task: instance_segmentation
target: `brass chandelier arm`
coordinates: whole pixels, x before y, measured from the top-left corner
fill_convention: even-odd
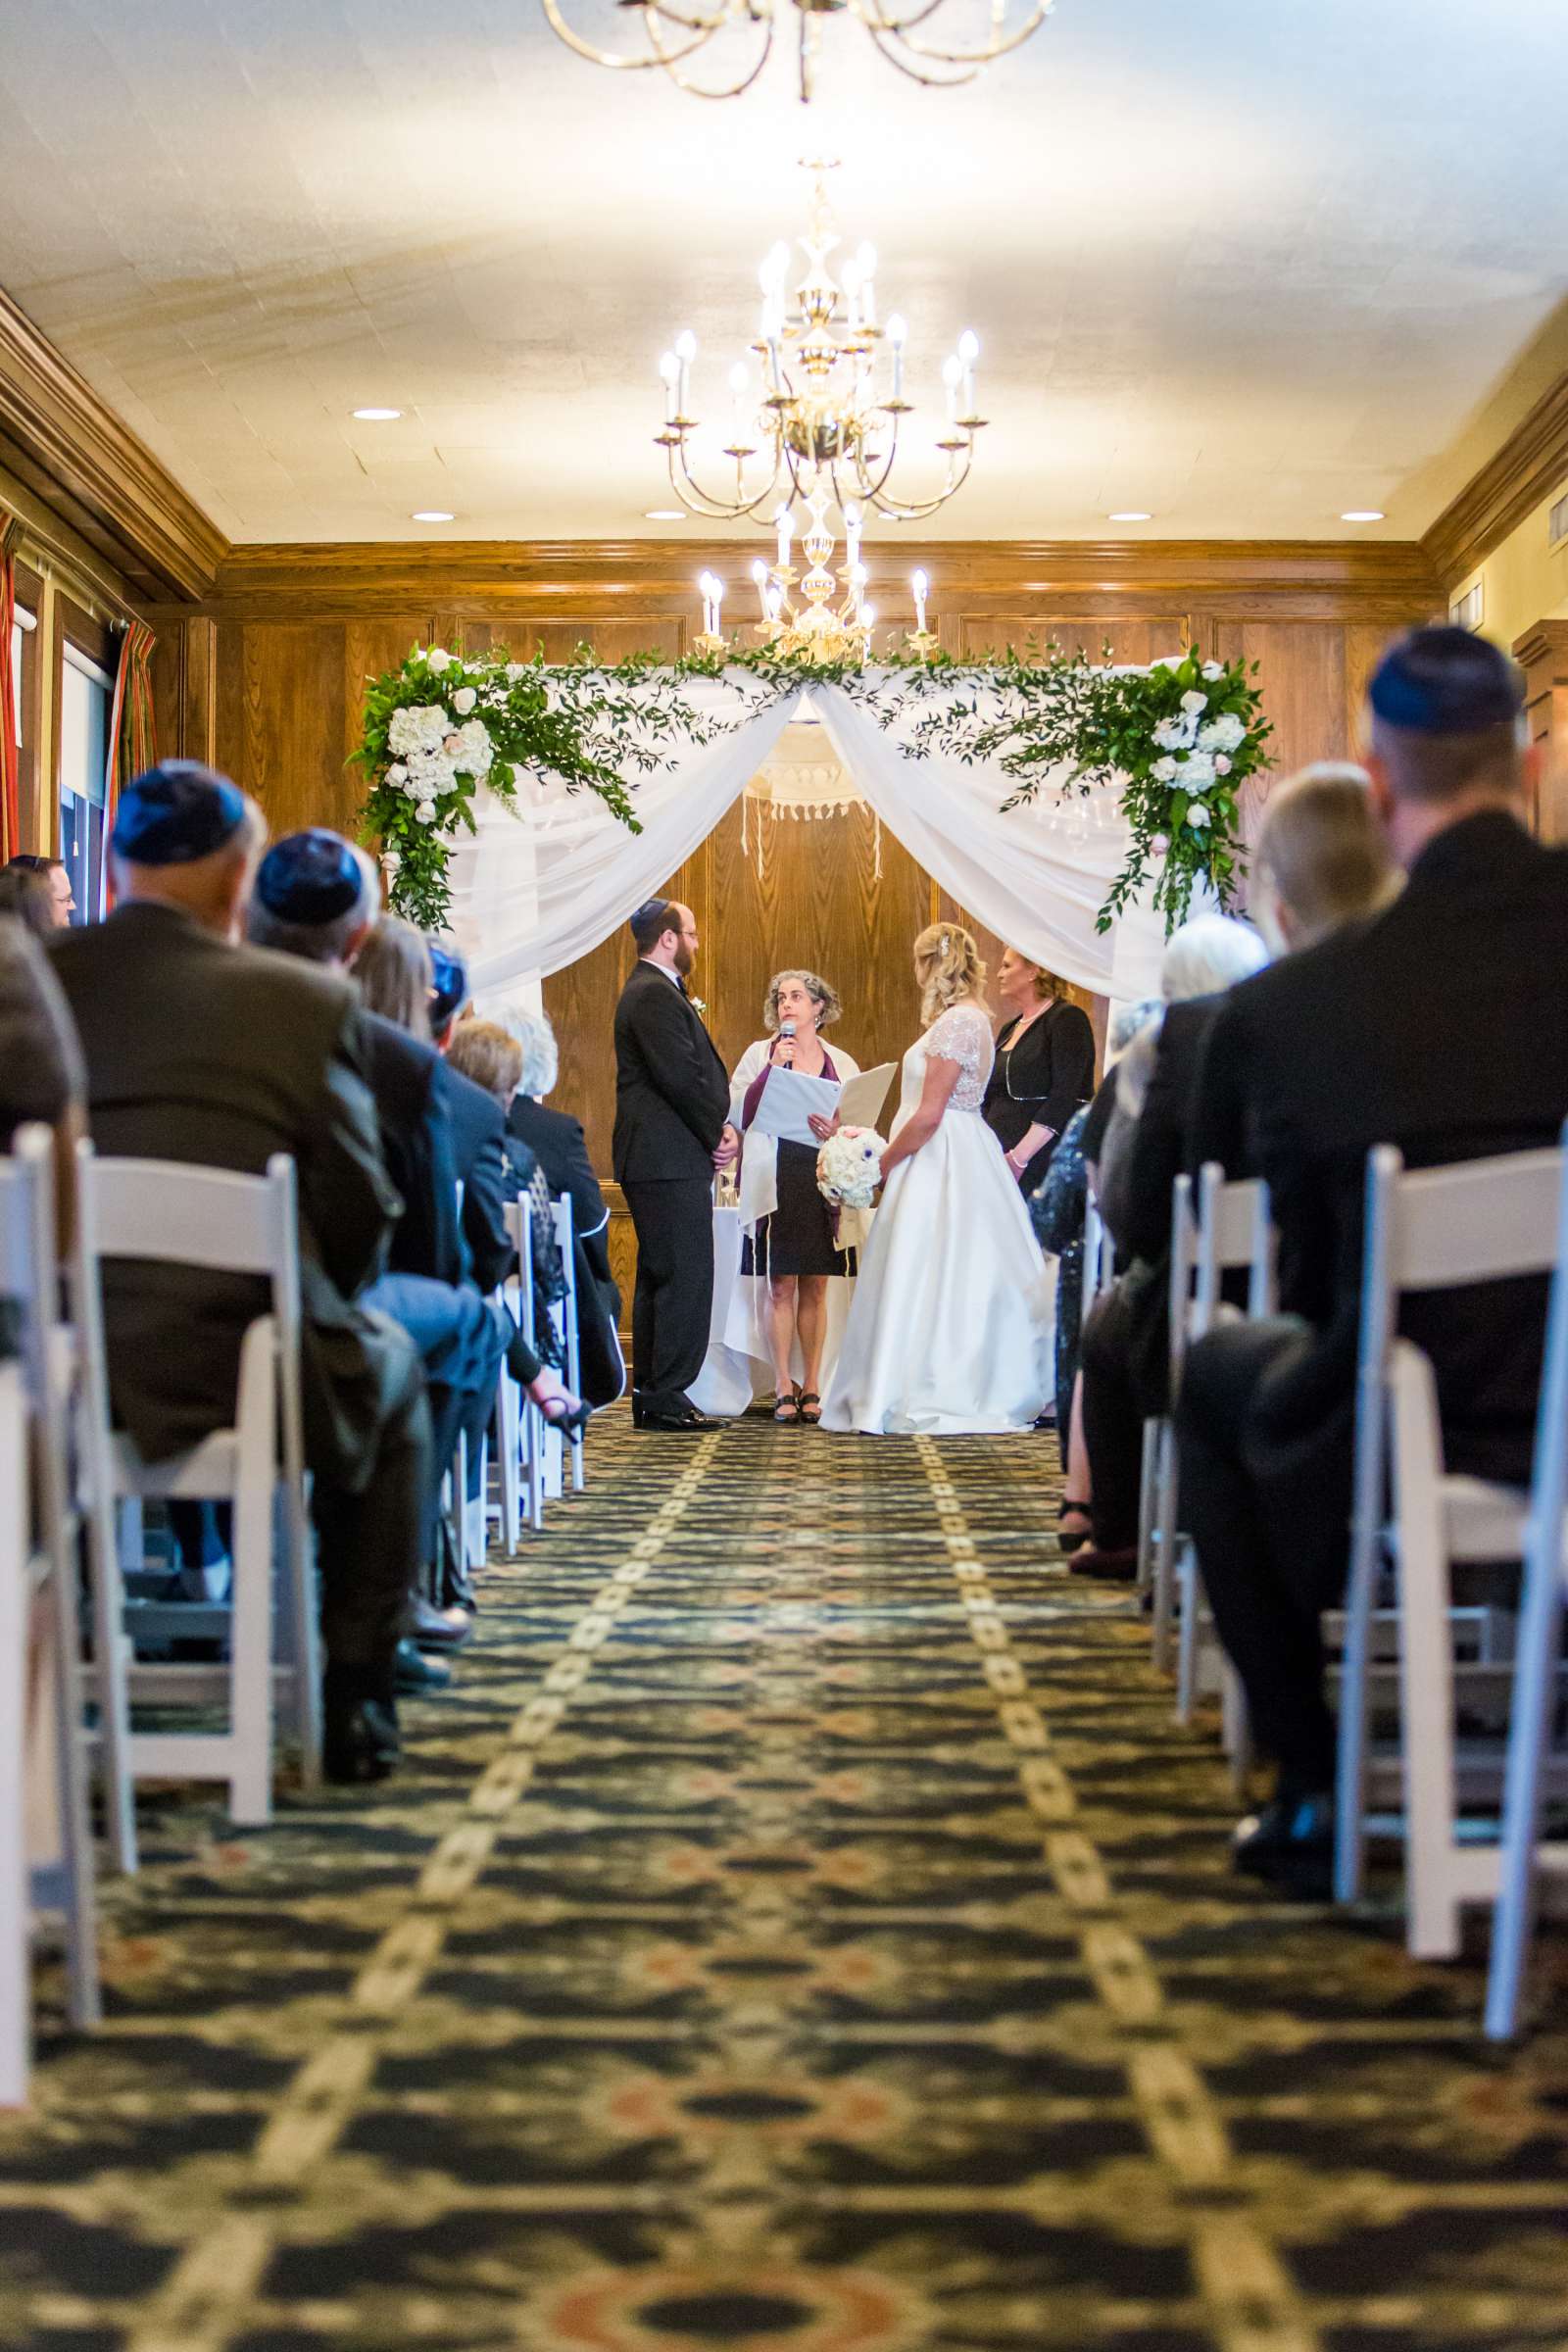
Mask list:
[[[588,61],[614,71],[637,71],[660,67],[666,70],[703,46],[723,24],[726,11],[706,22],[693,39],[676,53],[661,53],[657,50],[646,56],[619,55],[602,50],[578,36],[564,20],[557,0],[541,0],[550,26],[569,49]]]
[[[1037,0],[1014,31],[1004,37],[994,37],[982,46],[951,48],[913,37],[912,28],[937,12],[930,6],[921,7],[905,18],[888,18],[873,0],[855,0],[857,13],[891,63],[903,63],[886,47],[883,35],[908,49],[915,57],[942,65],[969,69],[963,78],[970,78],[981,67],[1011,52],[1032,36],[1052,11],[1053,0]],[[1000,33],[1000,26],[993,25],[994,36]]]
[[[886,493],[886,485],[893,467],[892,450],[877,479],[872,481],[856,468],[857,481],[853,494],[885,518],[900,521],[924,520],[937,512],[964,485],[972,465],[974,443],[972,433],[968,438],[961,465],[951,483],[930,499],[906,504],[896,500]],[[835,497],[842,511],[844,502],[835,466],[831,470]]]
[[[665,67],[675,84],[687,93],[706,99],[726,99],[744,94],[760,75],[771,53],[774,37],[774,17],[748,8],[743,12],[728,7],[700,33],[697,39],[678,49],[667,51],[661,46],[662,20],[666,16],[676,23],[694,24],[701,20],[683,19],[678,12],[662,7],[659,0],[647,0],[641,11],[656,62]],[[720,88],[706,87],[676,71],[677,65],[743,13],[755,24],[764,24],[763,40],[755,62],[740,78]]]
[[[779,465],[777,455],[772,472],[758,496],[743,502],[716,499],[700,485],[690,470],[682,447],[678,471],[675,447],[668,451],[670,487],[689,511],[710,519],[740,519],[755,516],[763,504],[776,495],[779,481]]]

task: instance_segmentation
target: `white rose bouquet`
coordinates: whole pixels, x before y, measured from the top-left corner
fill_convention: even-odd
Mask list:
[[[864,1209],[870,1207],[880,1181],[881,1159],[887,1148],[885,1140],[872,1130],[854,1126],[840,1127],[822,1146],[817,1155],[817,1186],[821,1197],[836,1208]]]

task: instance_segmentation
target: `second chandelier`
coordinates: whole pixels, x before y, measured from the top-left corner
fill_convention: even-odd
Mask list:
[[[929,498],[900,499],[891,487],[902,428],[914,407],[905,396],[906,324],[897,313],[879,322],[874,250],[864,244],[834,271],[829,259],[841,246],[826,189],[827,164],[808,166],[814,173],[809,229],[799,241],[806,258],[800,280],[790,288],[791,248],[780,240],[760,268],[761,313],[752,363],[736,362],[729,374],[730,431],[720,454],[733,466],[733,489],[709,489],[696,479],[690,443],[701,422],[690,412],[695,336],[684,331],[661,361],[666,415],[656,443],[666,451],[672,488],[690,512],[711,518],[768,520],[820,493],[846,512],[858,503],[894,520],[921,519],[934,513],[964,484],[972,465],[976,435],[988,421],[976,412],[978,339],[966,329],[943,368],[947,420],[935,448],[946,459],[944,484]]]

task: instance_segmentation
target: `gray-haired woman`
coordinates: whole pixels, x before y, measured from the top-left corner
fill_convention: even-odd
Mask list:
[[[732,1121],[744,1137],[739,1207],[744,1235],[741,1277],[766,1278],[764,1327],[775,1375],[775,1421],[815,1426],[820,1417],[829,1279],[855,1273],[854,1250],[843,1246],[816,1186],[815,1153],[810,1147],[752,1131],[771,1070],[782,1067],[840,1082],[858,1074],[858,1064],[841,1047],[828,1052],[820,1033],[840,1016],[840,1000],[828,982],[809,970],[790,969],[773,975],[762,1008],[766,1036],[752,1045],[736,1066],[731,1083]],[[812,1120],[813,1131],[825,1139],[831,1122]],[[802,1365],[801,1382],[793,1377],[797,1346]]]

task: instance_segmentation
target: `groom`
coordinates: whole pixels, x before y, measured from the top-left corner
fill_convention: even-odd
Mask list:
[[[716,1426],[695,1410],[686,1392],[699,1375],[709,1344],[713,1279],[711,1190],[713,1169],[728,1166],[738,1154],[740,1141],[728,1121],[728,1076],[686,989],[699,943],[694,914],[680,903],[655,898],[637,909],[629,923],[640,956],[617,1004],[614,1025],[617,1082],[612,1166],[631,1212],[639,1253],[633,1308],[633,1416],[641,1429],[693,1432]]]

